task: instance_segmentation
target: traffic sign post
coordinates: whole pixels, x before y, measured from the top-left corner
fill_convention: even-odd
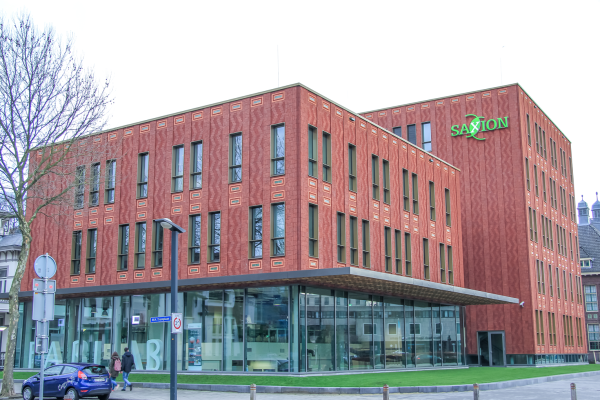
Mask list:
[[[172,330],[171,332],[172,334],[176,334],[183,333],[183,318],[182,313],[172,313],[171,320],[171,326]]]

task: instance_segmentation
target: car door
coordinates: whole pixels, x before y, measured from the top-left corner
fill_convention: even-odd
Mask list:
[[[58,390],[58,386],[60,383],[60,375],[63,369],[63,365],[55,365],[57,366],[52,366],[44,370],[44,396],[55,397]]]
[[[57,377],[58,386],[57,387],[56,397],[64,397],[67,388],[73,385],[79,369],[73,366],[65,365],[59,377]]]

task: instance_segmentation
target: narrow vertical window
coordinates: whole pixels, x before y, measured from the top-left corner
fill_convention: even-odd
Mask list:
[[[527,158],[525,158],[525,162],[526,178],[527,189],[529,192],[530,188],[530,180],[529,163],[529,159]]]
[[[412,274],[411,256],[412,252],[411,243],[411,237],[409,233],[405,233],[405,247],[404,245],[405,251],[405,275],[410,277]]]
[[[452,214],[451,216],[452,209],[450,203],[450,189],[444,189],[444,196],[446,203],[446,226],[452,226]]]
[[[220,249],[221,227],[221,212],[213,212],[209,213],[208,246],[208,262],[220,262]]]
[[[378,157],[374,155],[372,155],[372,184],[373,188],[372,191],[372,195],[373,199],[378,200],[379,200],[380,196],[379,183],[379,166]]]
[[[402,137],[402,127],[394,127],[393,130],[393,132],[396,136],[401,137]]]
[[[324,182],[331,183],[331,136],[327,133],[323,132],[322,143],[322,154],[323,172],[323,176],[322,178]]]
[[[242,178],[242,133],[237,133],[230,135],[229,158],[229,179],[230,183],[241,182]]]
[[[424,275],[424,279],[428,280],[430,279],[429,260],[429,244],[428,239],[423,239],[423,255]]]
[[[318,257],[318,210],[317,205],[309,204],[309,224],[308,228],[309,244],[309,257]]]
[[[97,243],[97,229],[89,229],[87,233],[87,248],[86,269],[86,273],[91,274],[96,272]]]
[[[104,200],[105,204],[110,204],[115,202],[115,196],[116,174],[116,160],[110,160],[106,162],[106,174],[105,191]]]
[[[535,193],[539,198],[538,180],[537,165],[534,164],[534,180]]]
[[[528,145],[531,146],[531,138],[530,119],[528,113],[526,116],[527,129],[527,133]]]
[[[428,122],[422,123],[422,147],[425,151],[430,152],[432,151],[431,127],[430,122],[429,121]]]
[[[536,137],[536,151],[539,155],[540,151],[539,136],[538,130],[538,126],[537,123],[534,123],[534,129]]]
[[[317,179],[318,175],[317,168],[318,148],[317,131],[315,127],[309,126],[308,133],[308,175]]]
[[[384,203],[389,204],[390,204],[391,200],[390,191],[390,179],[389,162],[386,160],[382,160],[383,174],[383,199]]]
[[[530,206],[529,208],[529,224],[530,236],[530,240],[532,241],[534,240],[533,231],[533,223],[532,210]]]
[[[85,180],[85,166],[78,166],[76,169],[76,173],[75,182],[76,180],[75,189],[75,197],[74,208],[78,209],[83,208],[84,204]]]
[[[570,301],[573,302],[574,302],[573,285],[572,273],[569,274],[569,278],[570,296]]]
[[[401,248],[402,236],[402,232],[399,230],[395,230],[394,240],[395,240],[394,246],[395,248],[395,273],[398,274],[402,274],[402,252]]]
[[[163,261],[163,244],[164,230],[159,222],[154,221],[152,228],[153,239],[152,246],[152,267],[162,267]]]
[[[538,237],[537,222],[537,218],[536,211],[534,208],[533,213],[533,217],[534,235],[534,239],[537,244],[538,241]]]
[[[201,231],[201,215],[190,215],[189,219],[189,223],[188,254],[188,262],[191,264],[199,264],[200,262]]]
[[[135,269],[141,269],[145,268],[145,263],[146,241],[146,222],[136,223],[136,229],[135,236],[136,234],[135,257]]]
[[[568,299],[568,290],[567,286],[566,271],[563,270],[563,280],[564,298],[566,302]]]
[[[348,148],[349,176],[349,190],[355,192],[357,191],[357,180],[356,176],[357,172],[356,167],[356,147],[350,143]]]
[[[271,137],[271,176],[284,175],[285,173],[285,125],[277,125],[272,128]]]
[[[72,236],[71,269],[71,275],[79,275],[80,273],[81,254],[82,236],[82,231],[74,231]]]
[[[411,143],[415,145],[417,145],[416,125],[412,124],[407,126],[407,140]]]
[[[419,195],[418,188],[418,178],[417,174],[413,173],[412,176],[412,184],[413,204],[413,213],[418,215],[419,213],[419,208],[418,199]]]
[[[542,292],[541,280],[540,273],[540,261],[538,260],[536,260],[536,268],[537,286],[538,294],[541,294]]]
[[[359,265],[358,256],[358,226],[356,217],[350,217],[350,261],[351,265]]]
[[[545,131],[542,131],[542,135],[543,151],[543,156],[547,161],[547,155],[546,138]]]
[[[540,323],[538,310],[535,310],[536,329],[536,341],[537,345],[541,345],[540,330]]]
[[[544,295],[546,294],[545,287],[545,274],[544,265],[543,261],[540,261],[540,272],[541,276],[542,294]]]
[[[171,191],[175,193],[176,192],[183,192],[183,179],[184,147],[183,145],[173,146],[172,159],[172,182]]]
[[[190,181],[190,190],[201,189],[202,187],[202,177],[203,155],[203,142],[196,142],[191,144],[191,156],[190,160],[191,164],[190,172],[191,170]]]
[[[448,282],[451,286],[452,285],[454,284],[453,277],[453,254],[452,247],[448,245]]]
[[[560,268],[556,267],[556,275],[557,297],[559,299],[561,299],[561,295],[560,280],[560,276],[559,269]]]
[[[547,201],[546,186],[545,172],[543,171],[541,173],[542,187],[543,199],[545,203]]]
[[[119,225],[118,250],[118,271],[124,271],[128,270],[128,261],[129,239],[129,225]]]
[[[569,232],[569,236],[570,252],[570,257],[572,261],[573,259],[573,246],[572,233]]]
[[[429,182],[429,194],[430,214],[430,218],[433,222],[434,221],[436,220],[435,199],[435,189],[434,182],[430,181]]]
[[[148,198],[148,173],[149,153],[143,153],[138,156],[137,193],[137,198]]]
[[[362,231],[363,237],[362,235],[363,243],[362,241],[363,253],[363,268],[370,268],[370,231],[369,222],[363,219],[362,224]]]
[[[99,202],[100,177],[100,163],[93,163],[91,167],[90,173],[89,198],[90,207],[98,206]]]
[[[410,205],[409,207],[410,202],[409,197],[410,196],[409,191],[409,174],[407,170],[403,168],[403,207],[404,211],[410,211]]]
[[[263,210],[262,206],[258,206],[250,208],[250,230],[249,235],[250,239],[249,246],[249,258],[261,258],[263,255]]]
[[[285,203],[279,203],[277,204],[271,204],[271,252],[273,256],[281,256],[285,255]]]
[[[385,271],[388,272],[392,272],[392,251],[391,232],[391,228],[386,226],[384,229],[384,238],[385,244],[384,242],[385,254]]]
[[[337,213],[337,261],[340,263],[346,263],[346,257],[345,246],[346,242],[345,225],[345,215],[341,213]]]
[[[556,333],[556,328],[555,317],[555,313],[552,313],[552,322],[553,340],[553,345],[557,346]]]
[[[446,268],[445,251],[444,244],[440,242],[439,246],[440,272],[441,281],[442,283],[446,283]]]
[[[569,157],[569,171],[570,179],[571,183],[574,183],[573,168],[572,159],[573,158]]]

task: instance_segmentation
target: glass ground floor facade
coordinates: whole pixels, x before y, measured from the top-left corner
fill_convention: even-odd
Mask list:
[[[457,366],[465,364],[464,307],[337,290],[297,286],[286,286],[179,292],[178,306],[184,317],[184,333],[178,336],[178,369],[191,372],[212,371],[267,372],[307,372]],[[137,370],[159,371],[170,369],[170,323],[152,322],[152,318],[170,315],[170,294],[162,293],[56,300],[55,318],[50,324],[50,342],[45,364],[68,362],[93,362],[108,366],[112,352],[122,353],[127,346],[133,354]],[[35,324],[31,319],[31,302],[20,303],[20,319],[17,342],[16,368],[40,368],[40,357],[34,353]]]

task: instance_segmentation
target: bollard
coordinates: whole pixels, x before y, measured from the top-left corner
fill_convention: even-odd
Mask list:
[[[389,400],[389,387],[386,383],[383,388],[383,400]]]
[[[576,388],[576,384],[575,383],[571,383],[571,400],[577,400]]]
[[[256,400],[256,384],[251,384],[250,387],[250,400]]]
[[[476,382],[473,386],[474,400],[479,400],[479,386]]]

